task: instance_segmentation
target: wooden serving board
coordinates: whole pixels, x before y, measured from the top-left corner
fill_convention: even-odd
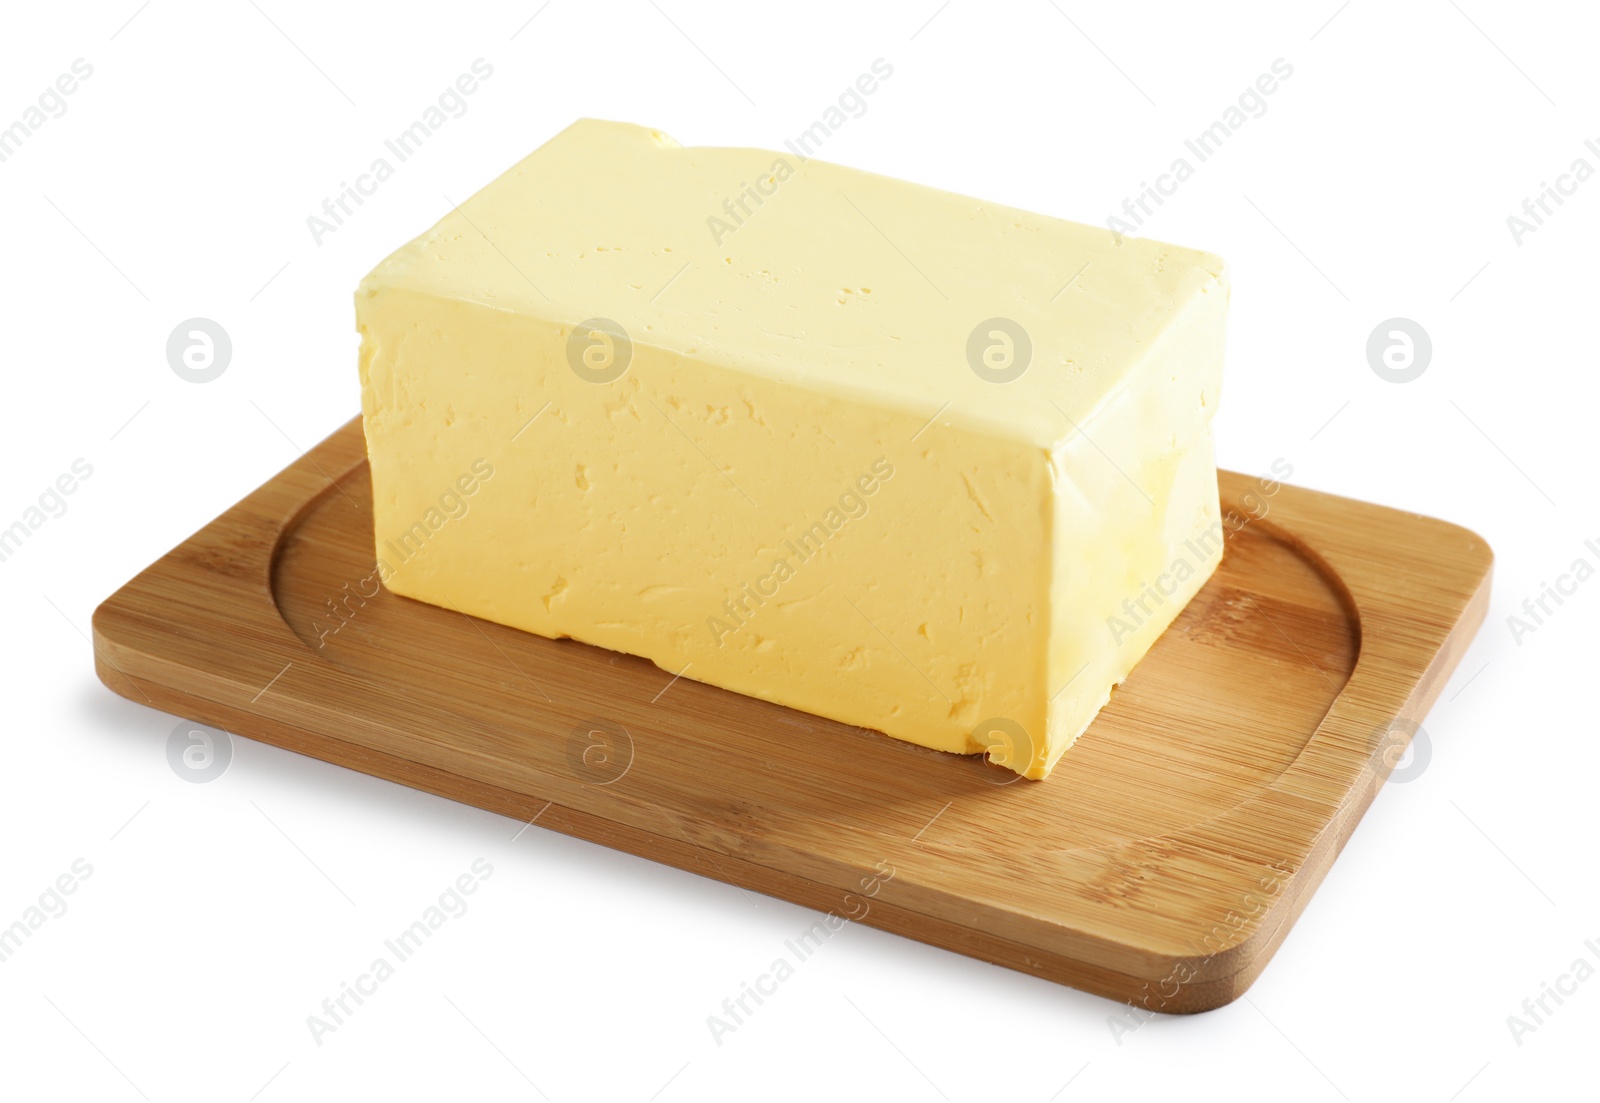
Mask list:
[[[1223,503],[1237,524],[1217,573],[1151,651],[1047,781],[1029,782],[976,758],[944,754],[674,676],[645,661],[571,641],[554,641],[395,596],[374,587],[371,494],[360,420],[353,421],[123,587],[94,614],[97,673],[114,691],[203,723],[921,940],[1156,1011],[1195,1012],[1230,1003],[1257,977],[1324,876],[1486,614],[1492,555],[1481,538],[1449,523],[1223,472]]]

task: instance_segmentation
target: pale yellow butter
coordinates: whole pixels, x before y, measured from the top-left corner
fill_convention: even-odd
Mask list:
[[[980,753],[1032,778],[1044,777],[1216,565],[1221,546],[1211,429],[1222,369],[1227,283],[1218,258],[780,153],[684,147],[644,127],[585,120],[571,126],[378,266],[357,291],[364,421],[371,460],[379,566],[391,591],[551,637],[569,637],[648,658],[667,671],[946,751]]]

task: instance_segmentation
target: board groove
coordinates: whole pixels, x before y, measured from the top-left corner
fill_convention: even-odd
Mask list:
[[[1217,571],[1046,782],[1030,782],[976,759],[944,754],[669,675],[647,661],[568,641],[553,641],[382,592],[374,586],[369,482],[359,421],[353,421],[107,599],[94,616],[97,670],[112,690],[183,716],[391,780],[608,845],[1160,1012],[1200,1011],[1232,1001],[1259,975],[1375,795],[1397,750],[1395,720],[1420,721],[1486,613],[1491,556],[1481,538],[1444,522],[1222,472],[1223,500],[1240,524]]]

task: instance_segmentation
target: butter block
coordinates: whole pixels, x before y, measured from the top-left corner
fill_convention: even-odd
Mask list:
[[[392,592],[526,630],[642,656],[676,674],[948,752],[979,754],[1030,778],[1044,778],[1218,563],[1221,533],[1210,427],[1220,384],[1228,288],[1216,256],[1045,217],[784,153],[683,146],[648,128],[585,119],[568,128],[380,264],[356,292],[364,426],[370,453],[379,575]]]

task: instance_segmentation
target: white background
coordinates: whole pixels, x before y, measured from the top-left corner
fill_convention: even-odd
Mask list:
[[[79,457],[94,473],[0,570],[7,739],[0,776],[0,925],[10,924],[80,857],[94,872],[0,970],[0,1095],[21,1099],[617,1098],[1207,1098],[1280,1091],[1301,1099],[1495,1099],[1591,1091],[1600,979],[1585,983],[1518,1045],[1506,1021],[1600,938],[1593,810],[1600,771],[1594,711],[1600,580],[1588,581],[1538,630],[1515,641],[1506,619],[1600,540],[1594,485],[1598,178],[1518,243],[1505,220],[1600,138],[1600,23],[1581,5],[1435,0],[1309,4],[864,3],[452,4],[123,1],[7,6],[0,29],[0,127],[18,118],[79,57],[94,73],[0,168],[4,409],[0,527],[17,519]],[[550,833],[495,816],[241,739],[226,775],[189,784],[166,761],[172,718],[117,698],[95,680],[86,634],[92,609],[124,581],[358,411],[351,290],[376,261],[580,115],[655,125],[687,144],[776,146],[808,126],[879,56],[895,73],[823,150],[828,159],[1068,218],[1101,223],[1282,57],[1294,75],[1139,231],[1226,256],[1234,279],[1228,375],[1216,428],[1223,466],[1254,473],[1287,458],[1296,483],[1440,516],[1484,533],[1499,556],[1491,617],[1426,724],[1433,756],[1419,778],[1388,786],[1249,998],[1203,1017],[1161,1018],[1118,1040],[1110,1002],[851,924],[719,1047],[705,1021],[814,917],[806,910]],[[495,869],[461,915],[319,1047],[305,1020],[476,858]],[[320,246],[305,221],[480,56],[495,67],[469,105]],[[220,321],[235,349],[222,378],[195,386],[167,366],[167,334],[194,315]],[[1368,333],[1398,315],[1430,332],[1434,359],[1414,383],[1386,382],[1366,362]]]

